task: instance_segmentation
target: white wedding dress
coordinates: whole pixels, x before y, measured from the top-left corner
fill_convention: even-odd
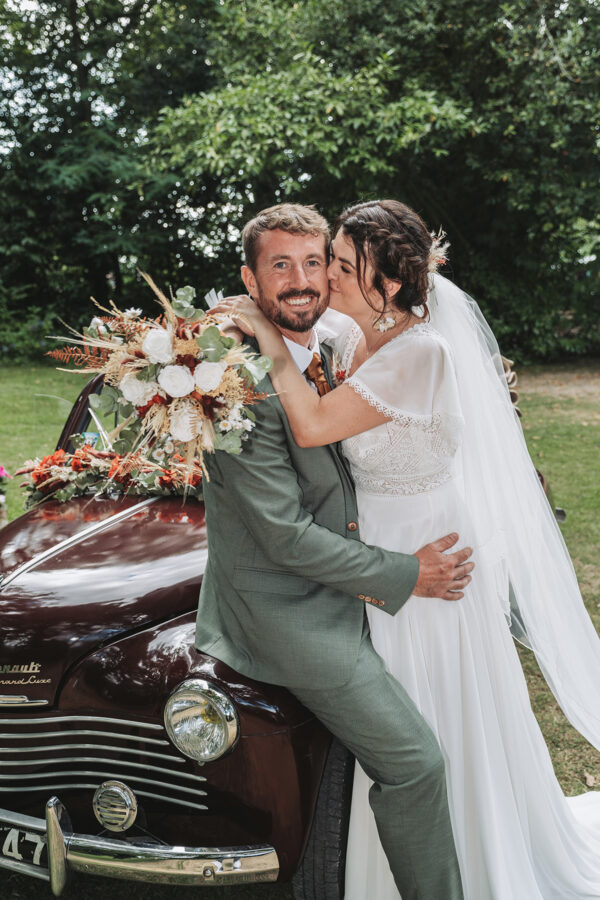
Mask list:
[[[505,606],[497,600],[507,584],[500,584],[497,568],[488,564],[489,550],[478,536],[465,502],[461,460],[464,425],[452,351],[444,338],[429,323],[420,323],[389,341],[345,382],[393,420],[342,442],[355,479],[362,541],[391,550],[409,553],[450,532],[460,533],[460,546],[473,546],[476,568],[463,600],[455,602],[413,596],[394,618],[375,608],[367,608],[373,643],[391,673],[401,682],[437,736],[446,762],[450,809],[466,900],[556,900],[600,898],[600,792],[566,800],[555,777],[550,756],[530,706],[526,683],[509,628]],[[399,900],[368,801],[369,780],[357,764],[353,793],[347,861],[346,900]],[[355,324],[343,338],[341,368],[349,372],[360,332]]]

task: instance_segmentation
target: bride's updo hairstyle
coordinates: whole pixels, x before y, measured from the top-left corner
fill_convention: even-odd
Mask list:
[[[440,241],[430,234],[424,222],[416,212],[404,204],[394,200],[382,200],[359,203],[348,208],[341,213],[334,224],[333,237],[342,229],[343,234],[352,240],[356,254],[358,283],[365,299],[374,310],[381,313],[370,301],[367,295],[369,286],[365,284],[365,274],[367,259],[374,268],[373,287],[381,296],[386,308],[392,307],[403,312],[410,312],[413,307],[426,306],[432,260]],[[401,287],[395,295],[387,299],[384,288],[384,278],[401,282]]]

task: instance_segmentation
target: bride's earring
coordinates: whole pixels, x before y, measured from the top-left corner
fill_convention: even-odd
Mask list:
[[[393,328],[397,325],[397,320],[392,314],[386,313],[374,317],[372,324],[373,329],[383,333]]]

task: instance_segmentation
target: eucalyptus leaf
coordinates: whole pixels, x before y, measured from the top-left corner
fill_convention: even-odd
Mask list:
[[[176,292],[175,297],[178,302],[185,305],[192,306],[194,300],[196,296],[196,289],[192,286],[188,285],[178,289]]]
[[[216,326],[209,326],[202,335],[196,338],[196,342],[203,352],[205,359],[211,362],[217,362],[226,354],[228,347],[222,334]]]
[[[214,442],[216,450],[221,450],[229,454],[237,455],[241,453],[242,449],[242,432],[232,430],[224,433],[217,431],[215,434],[215,440]]]
[[[126,454],[131,448],[129,442],[122,438],[120,438],[113,442],[113,447],[114,451],[120,455]]]
[[[60,502],[64,502],[72,498],[76,492],[77,488],[75,483],[73,483],[59,490],[54,493],[54,497]]]
[[[90,394],[88,399],[88,403],[91,408],[96,412],[101,411],[102,407],[102,399],[101,395],[95,394]]]
[[[272,368],[273,362],[271,358],[266,356],[247,358],[244,364],[244,368],[253,382],[257,384],[263,379]]]
[[[145,382],[150,382],[156,380],[157,372],[157,364],[151,364],[139,370],[136,375],[136,379]]]

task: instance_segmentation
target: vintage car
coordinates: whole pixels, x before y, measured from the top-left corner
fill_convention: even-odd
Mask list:
[[[0,531],[0,598],[2,647],[0,671],[0,867],[48,881],[54,895],[61,895],[71,870],[128,879],[201,886],[291,880],[297,900],[340,900],[342,896],[353,759],[286,689],[250,680],[194,648],[194,628],[198,595],[206,560],[206,535],[203,504],[198,501],[159,497],[87,498],[40,504]],[[57,446],[67,450],[71,435],[87,429],[89,395],[102,389],[98,378],[79,395]]]

